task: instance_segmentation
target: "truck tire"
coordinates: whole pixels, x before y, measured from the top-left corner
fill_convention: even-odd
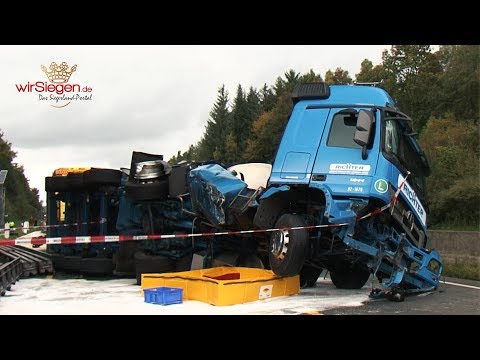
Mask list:
[[[345,261],[341,261],[336,263],[335,270],[330,272],[330,277],[334,285],[339,289],[361,289],[365,285],[368,280],[370,276],[370,272],[366,269],[356,264],[353,265]]]
[[[92,168],[84,172],[83,174],[85,185],[119,185],[121,180],[122,174],[121,170],[110,169],[96,168]]]
[[[70,185],[70,189],[73,190],[80,190],[84,188],[85,186],[84,180],[83,177],[83,173],[69,173],[66,177],[68,180]]]
[[[87,275],[111,275],[114,267],[112,259],[104,258],[83,258],[79,256],[66,256],[58,254],[52,254],[51,257],[55,271],[61,270],[68,273],[79,273]]]
[[[135,201],[159,200],[162,201],[167,199],[169,194],[168,179],[150,183],[126,183],[125,188],[126,196]]]
[[[303,267],[300,272],[300,287],[303,288],[309,288],[314,287],[319,277],[323,270],[324,269],[320,268],[306,265],[308,266],[303,266]]]
[[[160,273],[171,272],[175,271],[175,266],[174,262],[169,258],[165,256],[159,255],[150,255],[140,251],[135,253],[134,257],[135,261],[135,271],[136,275],[137,285],[141,285],[141,275],[148,273]]]
[[[188,271],[191,269],[191,266],[193,254],[191,254],[180,258],[175,261],[175,272],[179,272]]]
[[[137,250],[139,243],[138,241],[123,241],[119,243],[119,247],[117,253],[113,255],[115,255],[115,268],[113,272],[114,276],[125,277],[136,277],[135,270],[134,254],[139,250]]]
[[[295,230],[279,230],[272,233],[270,241],[269,261],[272,271],[276,274],[282,276],[293,276],[299,274],[303,266],[306,256],[308,248],[308,233],[306,229],[297,229]],[[291,214],[283,214],[276,223],[274,227],[280,229],[284,228],[301,227],[306,225],[300,216]]]
[[[55,176],[51,177],[46,177],[45,180],[45,191],[48,192],[63,192],[70,191],[71,189],[71,185],[70,180],[68,177],[64,176]]]

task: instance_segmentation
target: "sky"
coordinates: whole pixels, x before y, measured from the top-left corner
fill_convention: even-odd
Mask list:
[[[132,150],[161,155],[167,160],[180,151],[186,151],[190,144],[196,144],[202,136],[219,88],[224,84],[232,101],[239,83],[247,89],[251,86],[258,89],[265,84],[273,85],[276,79],[290,69],[303,74],[311,69],[323,76],[328,69],[342,68],[348,71],[352,79],[359,72],[361,62],[367,57],[375,65],[380,63],[382,51],[391,45],[245,45],[99,46],[39,46],[0,46],[0,130],[4,134],[3,139],[9,141],[17,155],[14,161],[23,167],[30,186],[39,189],[41,199],[45,203],[44,179],[58,167],[101,167],[117,169],[130,166]],[[51,83],[40,67],[44,65],[48,73],[51,62],[68,63],[67,73],[76,64],[76,68],[64,85],[65,95],[73,98],[55,100],[56,92],[44,92],[44,82]],[[28,84],[42,83],[30,92],[17,90]],[[63,90],[57,84],[54,89]]]

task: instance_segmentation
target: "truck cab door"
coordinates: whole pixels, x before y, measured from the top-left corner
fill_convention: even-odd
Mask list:
[[[332,108],[327,119],[325,130],[321,139],[316,156],[312,172],[312,181],[320,179],[324,182],[327,177],[329,186],[336,187],[335,184],[343,185],[336,190],[344,189],[341,192],[346,194],[346,189],[357,189],[359,193],[365,191],[356,185],[367,185],[376,171],[379,149],[379,132],[377,129],[379,121],[373,122],[371,133],[371,141],[370,145],[366,151],[366,156],[362,156],[362,146],[354,140],[357,130],[357,121],[359,112],[363,108]]]
[[[291,115],[278,149],[269,182],[271,184],[277,183],[308,184],[310,179],[320,141],[324,132],[326,122],[330,112],[330,108],[310,108],[306,104],[298,103],[295,107]]]

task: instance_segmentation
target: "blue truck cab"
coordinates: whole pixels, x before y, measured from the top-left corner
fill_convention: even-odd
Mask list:
[[[428,248],[427,218],[428,210],[425,198],[425,177],[429,175],[429,165],[415,137],[411,118],[400,112],[391,96],[380,87],[361,85],[328,85],[324,83],[310,83],[297,86],[292,95],[294,105],[276,154],[267,187],[258,200],[259,204],[254,220],[255,226],[265,229],[280,229],[271,233],[269,259],[272,270],[279,275],[288,276],[300,273],[302,286],[313,285],[323,269],[329,270],[332,281],[339,288],[362,288],[372,273],[387,287],[399,293],[437,288],[443,265],[437,252]]]

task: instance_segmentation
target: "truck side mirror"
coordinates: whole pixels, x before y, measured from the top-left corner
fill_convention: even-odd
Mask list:
[[[374,123],[374,113],[371,111],[363,110],[363,109],[359,111],[357,121],[356,127],[357,129],[354,134],[354,139],[353,137],[354,142],[361,146],[362,146],[362,158],[364,161],[367,157],[366,149],[369,144],[371,136],[373,121]]]

